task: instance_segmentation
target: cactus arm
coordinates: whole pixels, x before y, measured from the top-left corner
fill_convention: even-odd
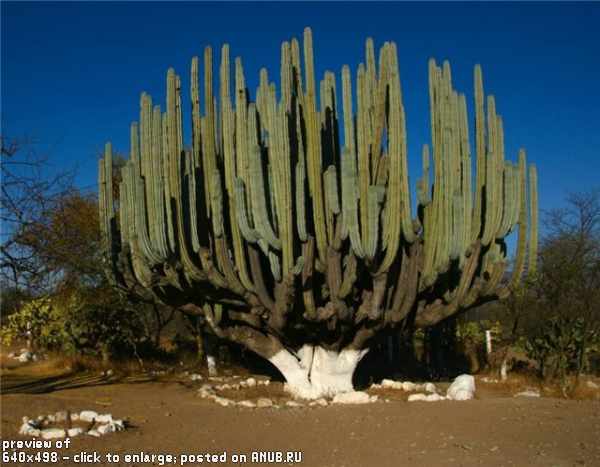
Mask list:
[[[530,216],[531,226],[529,242],[528,260],[528,275],[535,275],[537,268],[538,244],[538,204],[537,181],[537,170],[535,165],[531,164],[529,167],[529,184],[530,192],[529,196],[530,202]]]
[[[259,235],[272,247],[276,249],[281,249],[281,242],[277,237],[269,221],[266,204],[265,191],[265,186],[262,167],[260,149],[257,145],[250,149],[250,187],[252,211],[254,213],[255,227]]]
[[[245,205],[240,207],[236,201],[237,196],[244,196],[243,181],[241,191],[237,190],[236,183],[235,136],[235,119],[230,96],[230,74],[229,47],[226,43],[222,48],[220,72],[220,83],[222,131],[224,170],[227,204],[228,208],[234,259],[241,283],[246,290],[253,291],[253,286],[249,274],[247,262],[242,240],[241,223],[237,221],[241,216],[241,221],[245,223],[244,227],[249,230],[244,198],[240,201]],[[238,212],[241,207],[244,211]]]
[[[469,131],[467,113],[466,100],[464,94],[459,95],[459,117],[458,115],[461,161],[461,189],[463,200],[463,233],[462,244],[461,269],[464,264],[464,253],[472,242],[471,241],[473,216],[472,179],[471,171],[472,167],[471,154],[469,139]]]
[[[367,224],[369,228],[369,232],[365,248],[366,257],[371,260],[375,257],[378,242],[380,226],[379,227],[380,209],[385,193],[384,188],[375,185],[369,186],[368,197],[368,211]],[[377,274],[378,277],[381,274]]]
[[[269,158],[272,166],[273,182],[269,188],[271,194],[274,199],[272,203],[272,209],[278,214],[274,217],[279,221],[277,225],[282,252],[282,277],[287,277],[294,265],[294,240],[292,220],[293,209],[291,180],[290,147],[287,138],[289,134],[288,122],[283,104],[277,106],[274,84],[269,91],[269,107],[272,120],[271,128],[272,142],[269,152]]]
[[[360,236],[357,210],[358,208],[357,204],[358,199],[357,186],[358,177],[356,173],[356,163],[351,153],[344,147],[342,159],[342,179],[343,217],[350,239],[353,251],[359,258],[363,258],[365,254]]]
[[[192,260],[189,252],[185,235],[184,224],[184,201],[182,198],[182,192],[180,171],[181,169],[181,142],[180,140],[181,130],[177,127],[182,123],[179,115],[180,103],[180,87],[177,86],[178,78],[175,74],[174,70],[170,68],[167,74],[167,122],[170,189],[172,198],[174,201],[175,212],[173,213],[175,225],[174,231],[176,231],[178,251],[185,273],[190,280],[199,281],[206,280],[207,276]],[[215,279],[215,285],[224,286],[226,282],[221,278]]]
[[[422,150],[422,176],[417,182],[417,190],[418,204],[424,207],[427,206],[431,203],[431,197],[429,181],[430,164],[429,147],[427,144],[424,144]]]
[[[519,211],[517,249],[515,261],[511,278],[510,285],[513,290],[517,287],[524,269],[527,245],[527,235],[528,227],[527,222],[528,218],[527,213],[527,191],[526,156],[525,152],[522,148],[519,152],[519,160],[518,164],[519,170],[519,190],[520,194],[519,201]]]
[[[369,243],[368,237],[369,233],[368,220],[368,191],[371,179],[370,170],[370,159],[368,147],[369,137],[368,133],[369,127],[367,102],[367,90],[364,65],[361,63],[358,68],[357,77],[357,111],[356,120],[357,142],[358,194],[360,230],[361,238],[365,244]]]
[[[145,182],[141,175],[141,167],[145,164],[141,158],[139,132],[139,127],[136,121],[131,124],[131,160],[130,183],[131,189],[129,193],[133,216],[134,226],[133,228],[137,239],[138,248],[142,256],[139,261],[148,263],[147,267],[150,268],[162,262],[163,258],[158,255],[154,250],[150,242],[148,234],[148,207],[145,195]]]
[[[473,241],[480,236],[481,231],[483,210],[482,208],[483,198],[483,190],[486,182],[485,175],[485,133],[484,110],[484,93],[481,67],[478,63],[474,69],[474,84],[475,106],[475,134],[476,156],[476,169],[475,198],[474,202],[471,241]]]
[[[312,284],[314,264],[315,260],[315,242],[314,237],[309,236],[308,240],[302,244],[302,257],[305,259],[301,276],[303,302],[305,311],[304,316],[308,319],[313,319],[316,315],[316,310]]]
[[[337,172],[334,165],[330,165],[327,169],[324,174],[325,200],[326,222],[327,227],[328,243],[331,246],[334,242],[334,224],[336,216],[340,213],[340,209],[338,196],[337,177]]]
[[[308,237],[306,221],[305,181],[306,179],[304,163],[301,159],[296,163],[295,174],[296,187],[295,194],[297,215],[297,229],[299,238],[301,242],[306,242]]]
[[[408,174],[407,159],[406,125],[404,107],[402,101],[402,97],[398,61],[395,42],[390,43],[390,53],[389,51],[391,76],[390,80],[393,99],[391,99],[391,106],[394,106],[399,111],[398,120],[398,131],[396,135],[399,139],[398,143],[399,154],[400,198],[401,202],[402,230],[403,235],[407,242],[412,243],[416,238],[413,229],[411,213],[411,205]],[[390,133],[394,133],[393,129],[390,129]]]
[[[304,50],[306,90],[305,99],[306,139],[307,143],[306,154],[308,182],[312,200],[313,219],[319,259],[325,264],[327,241],[325,219],[321,159],[321,147],[319,122],[316,107],[316,96],[314,72],[314,62],[312,40],[312,31],[307,27],[304,31]]]
[[[486,159],[485,207],[485,217],[484,226],[482,237],[482,242],[484,246],[488,246],[495,236],[497,228],[497,214],[499,210],[501,214],[501,204],[498,198],[498,187],[499,183],[498,176],[498,168],[499,150],[498,146],[497,133],[498,128],[496,119],[495,104],[495,100],[493,96],[488,96],[487,102],[488,118],[487,116],[488,139],[488,153]]]

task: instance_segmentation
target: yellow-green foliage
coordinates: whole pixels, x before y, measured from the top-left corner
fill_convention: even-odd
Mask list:
[[[502,328],[499,321],[481,320],[483,321],[470,321],[462,323],[458,323],[456,329],[456,336],[459,341],[464,342],[469,342],[477,344],[483,343],[485,340],[485,331],[490,329],[494,336],[500,336],[502,332]]]
[[[25,303],[19,310],[8,317],[7,323],[0,331],[0,336],[4,344],[9,345],[16,339],[26,339],[29,331],[34,345],[41,348],[54,348],[61,347],[66,338],[65,329],[66,307],[58,305],[55,300],[48,297],[42,297]]]
[[[59,350],[63,352],[96,353],[101,350],[131,347],[140,339],[142,327],[138,313],[122,304],[117,296],[103,303],[95,297],[73,292],[65,296],[51,296],[35,299],[25,303],[19,310],[8,317],[7,323],[0,331],[0,337],[5,344],[10,344],[16,339],[27,339],[29,330],[34,348],[44,350]]]

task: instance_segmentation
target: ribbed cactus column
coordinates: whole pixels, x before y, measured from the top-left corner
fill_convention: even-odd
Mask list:
[[[234,57],[233,76],[229,45],[222,46],[218,76],[219,88],[214,89],[212,48],[206,46],[202,60],[192,58],[190,78],[191,136],[184,133],[181,80],[173,68],[167,71],[165,112],[144,92],[140,98],[140,120],[131,124],[130,159],[121,170],[118,201],[112,198],[116,190],[110,143],[99,165],[99,211],[109,273],[115,286],[204,316],[216,336],[243,344],[276,365],[287,380],[289,389],[299,397],[317,397],[350,390],[353,371],[375,335],[390,326],[430,326],[463,309],[506,295],[519,281],[525,270],[534,274],[537,249],[537,174],[534,166],[527,167],[523,149],[516,164],[505,159],[504,126],[494,97],[484,95],[481,67],[474,67],[474,145],[470,143],[466,96],[454,89],[450,65],[429,60],[431,136],[421,152],[422,173],[417,183],[417,210],[411,209],[406,121],[397,45],[386,41],[376,55],[375,42],[367,38],[364,61],[352,72],[348,65],[317,78],[312,33],[305,29],[302,46],[296,38],[282,43],[278,85],[263,68],[255,95],[248,90],[241,57]],[[505,237],[518,229],[516,260],[509,285],[501,283],[507,265]]]

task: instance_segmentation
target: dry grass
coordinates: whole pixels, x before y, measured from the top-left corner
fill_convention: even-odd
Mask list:
[[[569,378],[566,385],[567,389],[564,390],[559,381],[542,381],[537,377],[530,373],[509,373],[506,381],[486,382],[481,379],[485,376],[480,374],[477,378],[477,390],[498,396],[509,396],[528,389],[539,390],[541,397],[566,398],[577,400],[600,400],[600,388],[595,388],[588,386],[587,382],[591,381],[600,386],[600,378],[588,378],[582,377],[577,384],[574,377]],[[493,378],[497,379],[497,375],[485,375],[489,378]]]
[[[594,388],[587,385],[588,381],[593,381],[596,385],[600,386],[600,378],[596,378],[596,381],[581,379],[577,385],[572,392],[571,398],[579,400],[600,400],[600,387]]]

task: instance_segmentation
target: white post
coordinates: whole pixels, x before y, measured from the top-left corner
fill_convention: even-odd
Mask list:
[[[486,345],[486,352],[488,356],[492,353],[492,332],[491,330],[487,330],[485,331]]]
[[[216,360],[214,356],[212,355],[207,355],[207,360],[208,372],[209,376],[214,377],[218,375],[217,369],[216,366]]]
[[[500,371],[501,379],[503,382],[507,380],[508,366],[508,358],[505,357],[502,362]]]
[[[27,348],[30,352],[32,351],[33,343],[32,330],[31,321],[28,321],[26,325],[27,347]]]

